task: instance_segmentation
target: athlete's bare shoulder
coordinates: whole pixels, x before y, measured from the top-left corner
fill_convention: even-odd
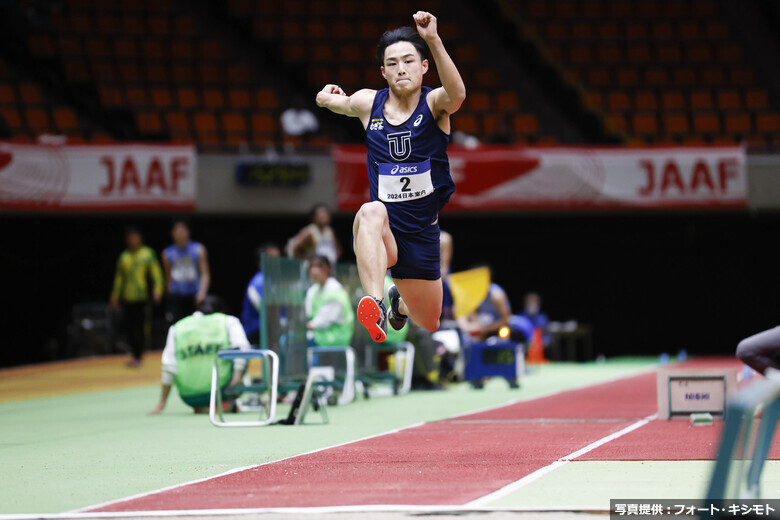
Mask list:
[[[370,116],[376,94],[376,90],[370,89],[362,89],[355,92],[350,98],[350,108],[354,115],[359,118],[363,124],[364,128],[367,126]]]
[[[355,109],[363,111],[370,111],[377,91],[375,90],[366,88],[357,91],[349,97],[351,99],[350,103]]]
[[[376,91],[371,89],[362,89],[357,91],[351,95],[347,95],[338,85],[328,84],[317,95],[316,101],[318,106],[326,108],[335,113],[359,118],[366,126],[371,111]]]

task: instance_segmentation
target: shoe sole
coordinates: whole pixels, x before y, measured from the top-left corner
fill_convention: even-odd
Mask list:
[[[369,296],[364,296],[359,302],[357,309],[357,316],[359,323],[367,329],[372,338],[376,342],[384,342],[386,338],[386,333],[376,324],[382,315],[381,310],[374,299]]]
[[[388,309],[387,318],[387,322],[391,325],[394,330],[401,330],[405,325],[408,317],[403,318],[399,317],[394,313],[393,308],[393,299],[391,295],[390,300],[390,305]],[[397,289],[394,285],[390,287],[389,292],[393,292],[398,293]]]

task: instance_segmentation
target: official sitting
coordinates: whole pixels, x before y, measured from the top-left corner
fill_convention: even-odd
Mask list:
[[[309,264],[309,276],[313,283],[306,292],[305,301],[305,311],[310,340],[312,346],[350,346],[354,330],[354,316],[349,295],[342,285],[331,274],[331,263],[325,255],[313,256]]]
[[[148,415],[159,414],[166,405],[172,385],[175,385],[181,399],[197,413],[207,413],[209,406],[212,368],[218,351],[233,348],[249,350],[250,345],[240,321],[237,317],[225,314],[226,305],[218,296],[209,295],[201,301],[196,312],[180,320],[169,328],[166,344],[162,354],[162,389],[159,403]],[[231,404],[227,398],[230,388],[240,384],[246,367],[246,360],[237,359],[232,361],[221,360],[219,384],[223,394],[223,403]]]
[[[487,294],[476,310],[458,320],[459,327],[475,341],[483,341],[492,336],[498,335],[501,329],[509,326],[509,320],[511,316],[511,305],[504,289],[497,284],[490,282]]]

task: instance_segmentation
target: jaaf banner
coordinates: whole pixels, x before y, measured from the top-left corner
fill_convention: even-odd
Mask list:
[[[196,204],[197,160],[195,147],[186,145],[113,144],[109,145],[53,145],[0,142],[0,209],[43,211],[71,211],[193,210]]]
[[[551,148],[482,147],[475,149],[451,148],[449,154],[451,174],[456,184],[456,191],[447,207],[448,211],[478,211],[602,209],[738,208],[747,207],[747,190],[745,150],[740,146],[714,146],[710,147],[598,148]],[[369,197],[366,164],[366,152],[364,146],[339,146],[333,152],[337,177],[337,197],[339,209],[343,211],[356,211]]]

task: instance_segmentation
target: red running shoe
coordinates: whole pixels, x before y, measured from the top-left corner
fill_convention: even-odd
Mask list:
[[[357,308],[357,316],[359,323],[366,328],[374,341],[380,343],[385,341],[387,327],[386,320],[387,320],[385,307],[381,300],[377,300],[370,296],[364,296],[359,302]]]

